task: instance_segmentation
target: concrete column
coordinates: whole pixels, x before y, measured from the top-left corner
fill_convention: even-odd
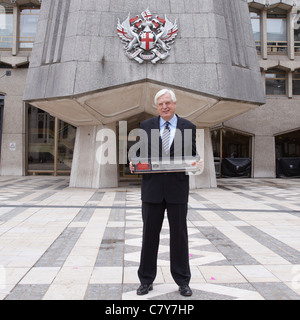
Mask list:
[[[70,187],[93,188],[104,188],[117,187],[118,185],[117,155],[116,142],[116,124],[111,124],[109,125],[88,126],[78,127],[77,130],[73,160],[70,181]]]
[[[22,100],[22,96],[14,95],[5,95],[4,106],[2,136],[1,164],[1,175],[6,176],[11,175],[20,176],[24,175],[25,163],[25,140],[24,117],[25,108]],[[7,80],[5,81],[11,81],[11,79]]]
[[[201,158],[204,159],[204,169],[201,175],[190,175],[190,189],[213,188],[217,188],[216,176],[214,162],[213,151],[211,137],[209,128],[204,128],[206,129],[197,130],[197,135],[196,139],[197,147],[197,151]]]
[[[261,73],[262,80],[262,84],[264,89],[264,92],[266,92],[266,81],[265,77],[266,71],[264,70],[262,70]]]
[[[287,30],[288,48],[288,56],[290,60],[294,60],[295,59],[294,44],[294,28],[293,23],[294,25],[293,13],[291,9],[287,14]]]
[[[287,94],[288,98],[292,98],[293,96],[293,72],[291,69],[288,73],[287,71]]]
[[[263,136],[257,135],[259,136],[255,136],[254,153],[254,178],[275,178],[276,176],[275,167],[276,169],[275,156],[275,140],[273,136]]]
[[[267,10],[262,10],[261,15],[261,55],[262,59],[266,59],[268,58],[267,53]]]
[[[18,38],[19,32],[18,33],[19,27],[19,8],[16,6],[14,6],[13,9],[13,38],[12,51],[12,55],[15,56],[18,54],[19,40]]]

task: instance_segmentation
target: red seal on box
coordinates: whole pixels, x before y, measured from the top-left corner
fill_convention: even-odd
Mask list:
[[[138,171],[146,170],[150,170],[150,166],[149,163],[138,163],[137,166],[136,165]]]

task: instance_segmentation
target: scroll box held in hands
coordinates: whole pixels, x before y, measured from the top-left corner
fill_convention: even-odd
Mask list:
[[[166,159],[149,159],[133,158],[131,161],[134,167],[134,174],[151,173],[155,173],[178,172],[195,172],[200,171],[196,163],[201,159],[198,155],[193,157],[178,158]]]

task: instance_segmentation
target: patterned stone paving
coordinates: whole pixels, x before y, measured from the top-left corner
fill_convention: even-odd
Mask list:
[[[169,232],[167,219],[164,220],[158,258],[158,271],[153,291],[142,297],[136,296],[136,289],[139,283],[137,275],[142,233],[140,190],[136,184],[115,189],[96,190],[68,188],[68,177],[0,177],[0,300],[62,300],[66,299],[83,300],[136,300],[140,299],[163,300],[300,300],[300,179],[219,179],[217,189],[192,190],[190,194],[188,221],[189,235],[190,263],[192,272],[191,287],[194,293],[190,298],[181,297],[169,271]]]

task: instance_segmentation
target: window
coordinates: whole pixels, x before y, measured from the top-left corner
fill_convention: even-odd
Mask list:
[[[300,95],[300,70],[299,69],[297,70],[293,73],[293,95]]]
[[[287,15],[285,11],[277,8],[268,11],[267,16],[267,42],[268,54],[287,54]]]
[[[295,53],[299,55],[300,55],[300,11],[298,11],[297,14],[294,14],[294,41]]]
[[[300,177],[300,130],[287,133],[275,137],[276,155],[276,175],[281,178],[288,177]]]
[[[1,62],[0,63],[0,69],[12,69],[12,66],[8,64]],[[8,70],[5,72],[10,72]],[[1,77],[3,77],[2,75]]]
[[[20,48],[32,48],[33,46],[34,41],[36,33],[39,16],[40,10],[31,8],[29,9],[21,9],[20,12],[20,35],[19,39],[20,43]]]
[[[223,134],[222,143],[222,157],[231,158],[249,158],[250,156],[250,143],[249,136],[238,133],[237,132],[226,129],[222,129],[222,136]]]
[[[76,132],[76,128],[71,125],[52,116],[46,112],[30,105],[28,107],[28,144],[27,148],[28,152],[28,174],[52,174],[56,175],[61,174],[70,174],[71,169]]]
[[[3,3],[0,3],[0,48],[12,48],[13,36],[13,7]]]
[[[58,145],[57,156],[57,171],[60,172],[70,172],[72,164],[74,147],[75,143],[76,133],[76,128],[73,126],[63,121],[59,120],[57,126]]]
[[[266,94],[269,95],[286,95],[286,75],[285,71],[278,69],[271,69],[266,72],[265,76],[266,80]]]
[[[299,130],[280,135],[275,137],[276,149],[276,158],[283,157],[300,157],[300,130]]]
[[[261,15],[260,17],[260,12],[252,8],[250,8],[250,13],[252,28],[257,52],[260,53],[261,51],[261,38],[260,23]]]
[[[215,130],[211,131],[211,134],[213,149],[216,173],[217,177],[224,176],[230,177],[228,176],[251,177],[252,137],[248,135],[239,133],[235,131],[224,128]]]
[[[0,154],[1,156],[1,152],[2,138],[2,134],[3,118],[4,102],[4,95],[0,95]]]

